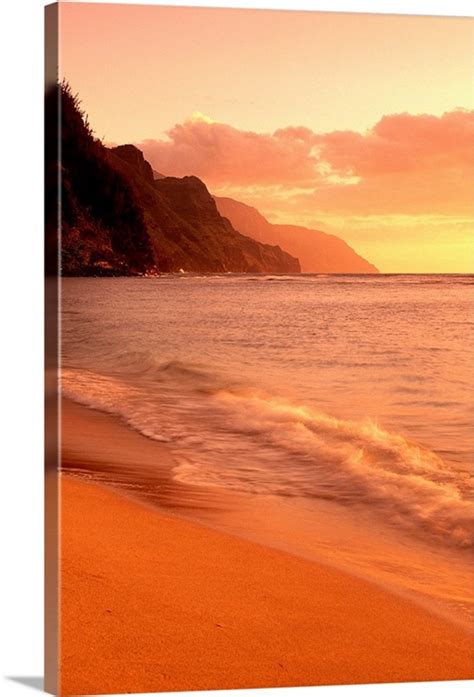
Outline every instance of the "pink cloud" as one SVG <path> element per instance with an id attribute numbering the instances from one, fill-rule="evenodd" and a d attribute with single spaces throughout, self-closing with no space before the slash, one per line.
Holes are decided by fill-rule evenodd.
<path id="1" fill-rule="evenodd" d="M 216 191 L 225 186 L 245 190 L 277 186 L 288 189 L 306 188 L 307 193 L 289 193 L 288 206 L 295 209 L 310 206 L 317 212 L 366 215 L 378 212 L 413 214 L 434 212 L 451 214 L 472 212 L 472 186 L 474 170 L 474 111 L 458 109 L 439 116 L 400 114 L 383 116 L 369 132 L 340 131 L 318 134 L 305 127 L 286 127 L 269 134 L 241 131 L 231 126 L 199 118 L 175 125 L 168 133 L 168 140 L 147 140 L 139 145 L 155 169 L 169 175 L 180 176 L 195 173 Z M 352 177 L 351 182 L 344 182 L 344 177 Z M 268 200 L 267 210 L 272 206 Z"/>
<path id="2" fill-rule="evenodd" d="M 353 185 L 334 184 L 318 188 L 311 192 L 295 195 L 293 203 L 295 209 L 310 210 L 338 215 L 372 215 L 376 214 L 407 215 L 427 215 L 432 214 L 473 216 L 474 212 L 473 191 L 473 173 L 435 171 L 431 173 L 419 172 L 397 173 L 387 173 L 374 177 L 368 177 Z"/>
<path id="3" fill-rule="evenodd" d="M 197 119 L 175 125 L 168 133 L 169 140 L 147 140 L 137 145 L 142 149 L 154 168 L 167 174 L 175 176 L 194 174 L 202 178 L 210 184 L 228 183 L 245 185 L 251 182 L 257 184 L 288 184 L 301 181 L 315 181 L 318 177 L 316 166 L 318 160 L 311 154 L 312 142 L 288 130 L 298 131 L 302 129 L 284 129 L 271 135 L 239 130 L 228 125 Z"/>
<path id="4" fill-rule="evenodd" d="M 472 167 L 474 162 L 474 111 L 456 110 L 440 116 L 400 114 L 384 116 L 366 135 L 350 131 L 336 132 L 315 136 L 315 141 L 319 148 L 319 156 L 337 171 L 354 174 L 361 177 L 396 172 L 430 171 L 434 168 L 458 168 Z"/>

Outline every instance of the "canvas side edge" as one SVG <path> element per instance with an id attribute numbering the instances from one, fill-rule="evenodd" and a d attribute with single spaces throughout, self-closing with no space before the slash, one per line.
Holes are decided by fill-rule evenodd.
<path id="1" fill-rule="evenodd" d="M 45 6 L 44 24 L 45 34 L 45 155 L 45 347 L 45 496 L 44 506 L 45 526 L 45 557 L 44 561 L 45 585 L 44 608 L 44 687 L 47 692 L 57 694 L 59 687 L 59 480 L 58 472 L 59 468 L 59 350 L 59 268 L 58 259 L 60 227 L 59 202 L 59 159 L 60 155 L 59 140 L 58 57 L 58 3 Z M 52 162 L 58 163 L 53 167 L 47 165 Z M 48 100 L 54 106 L 48 109 Z"/>

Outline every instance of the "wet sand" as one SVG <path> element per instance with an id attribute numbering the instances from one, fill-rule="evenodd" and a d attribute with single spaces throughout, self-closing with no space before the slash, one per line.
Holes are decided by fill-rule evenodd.
<path id="1" fill-rule="evenodd" d="M 78 694 L 373 682 L 462 679 L 473 678 L 474 647 L 469 633 L 407 600 L 358 577 L 206 527 L 180 516 L 198 508 L 218 511 L 236 503 L 212 492 L 170 481 L 171 456 L 164 445 L 147 440 L 111 417 L 64 401 L 61 490 L 62 565 L 61 570 L 61 694 Z"/>

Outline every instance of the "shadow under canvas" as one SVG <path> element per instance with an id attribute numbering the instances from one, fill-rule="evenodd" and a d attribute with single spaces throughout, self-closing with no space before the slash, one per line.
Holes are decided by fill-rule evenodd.
<path id="1" fill-rule="evenodd" d="M 8 676 L 8 679 L 14 682 L 16 682 L 36 690 L 43 691 L 44 687 L 44 680 L 43 676 Z"/>

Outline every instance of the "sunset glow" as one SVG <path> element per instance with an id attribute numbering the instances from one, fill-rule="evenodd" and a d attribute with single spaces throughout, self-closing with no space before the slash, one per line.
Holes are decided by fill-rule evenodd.
<path id="1" fill-rule="evenodd" d="M 462 18 L 72 3 L 50 4 L 46 11 L 45 170 L 45 252 L 46 312 L 46 485 L 56 488 L 47 505 L 49 591 L 56 616 L 46 606 L 46 689 L 54 695 L 119 694 L 472 680 L 474 676 L 474 510 L 473 353 L 474 249 L 474 19 Z M 55 80 L 59 39 L 59 84 Z"/>
<path id="2" fill-rule="evenodd" d="M 473 220 L 474 120 L 472 41 L 474 37 L 474 23 L 470 19 L 177 8 L 144 6 L 64 4 L 60 7 L 61 27 L 60 72 L 78 93 L 97 136 L 109 143 L 135 143 L 157 171 L 178 177 L 193 173 L 202 179 L 213 194 L 231 197 L 256 207 L 271 222 L 303 225 L 338 235 L 385 272 L 471 272 L 474 264 Z"/>

